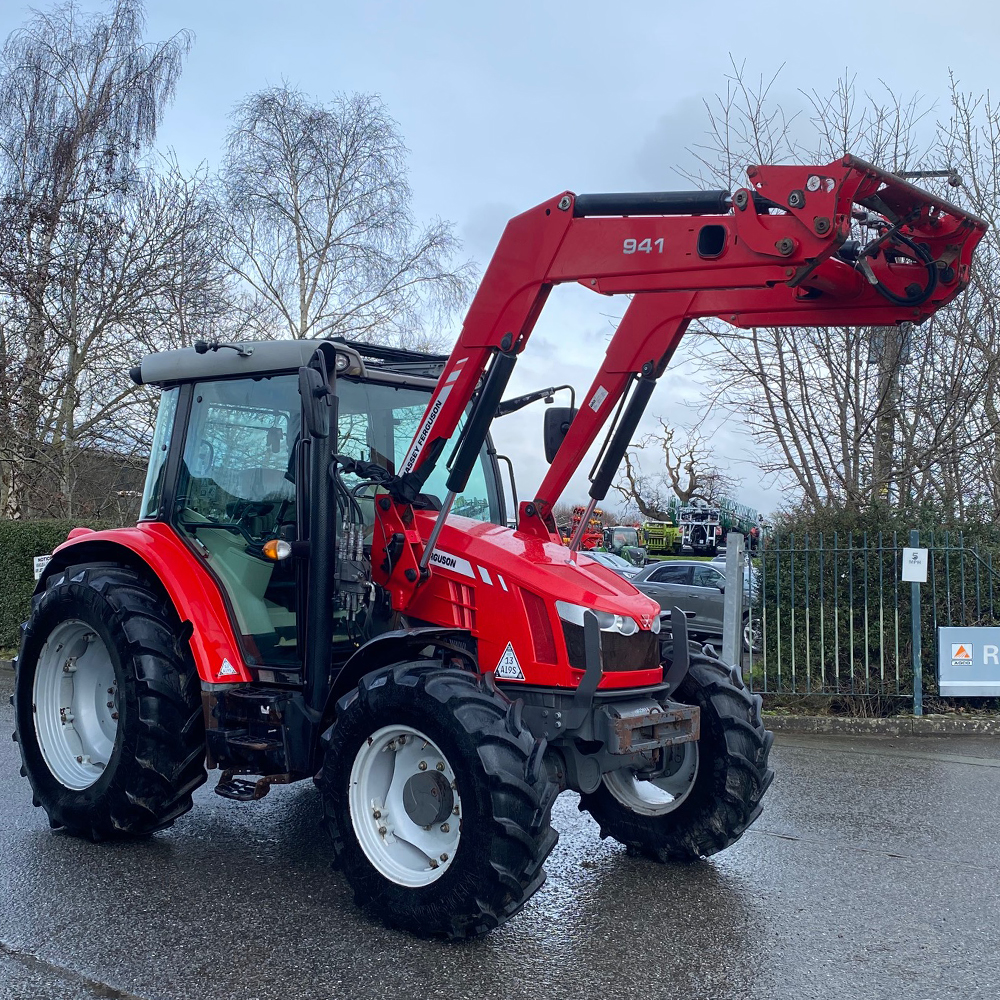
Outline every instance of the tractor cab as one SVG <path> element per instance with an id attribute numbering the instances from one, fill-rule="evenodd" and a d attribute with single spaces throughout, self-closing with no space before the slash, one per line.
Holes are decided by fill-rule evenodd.
<path id="1" fill-rule="evenodd" d="M 307 616 L 308 564 L 286 556 L 307 550 L 312 534 L 330 534 L 323 544 L 344 546 L 335 529 L 327 533 L 309 512 L 329 487 L 326 470 L 315 476 L 308 458 L 310 446 L 300 389 L 300 369 L 321 358 L 334 394 L 332 405 L 338 454 L 361 463 L 373 463 L 394 474 L 411 442 L 444 360 L 416 353 L 335 342 L 289 341 L 170 351 L 148 356 L 133 374 L 135 380 L 161 387 L 160 405 L 139 521 L 167 523 L 201 558 L 221 585 L 239 635 L 244 662 L 258 667 L 300 672 L 303 653 L 300 626 Z M 506 513 L 495 453 L 488 441 L 455 508 L 456 514 L 504 525 Z M 341 476 L 350 491 L 354 525 L 364 525 L 354 542 L 361 556 L 370 556 L 376 488 L 358 488 L 361 481 L 356 471 Z M 331 610 L 331 640 L 354 651 L 351 609 L 345 605 Z M 422 489 L 426 504 L 440 506 L 446 472 L 443 467 Z"/>

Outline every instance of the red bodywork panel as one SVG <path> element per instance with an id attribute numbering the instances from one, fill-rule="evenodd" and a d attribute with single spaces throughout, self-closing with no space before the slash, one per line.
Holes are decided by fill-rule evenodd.
<path id="1" fill-rule="evenodd" d="M 98 531 L 74 529 L 68 541 L 55 549 L 55 554 L 65 553 L 70 546 L 97 543 L 112 543 L 132 551 L 147 564 L 166 590 L 182 622 L 189 621 L 195 626 L 190 643 L 200 678 L 208 683 L 237 683 L 251 680 L 218 585 L 197 556 L 191 551 L 168 525 L 158 522 L 140 522 L 136 527 Z M 223 670 L 227 662 L 233 672 Z"/>
<path id="2" fill-rule="evenodd" d="M 392 592 L 395 607 L 411 617 L 436 624 L 468 628 L 477 639 L 479 665 L 484 672 L 494 670 L 510 644 L 528 684 L 575 688 L 583 671 L 570 668 L 561 625 L 553 604 L 556 600 L 631 617 L 646 631 L 659 614 L 659 604 L 637 591 L 621 577 L 585 555 L 577 555 L 558 542 L 460 516 L 450 516 L 442 531 L 432 561 L 432 576 L 427 582 L 401 595 L 373 557 L 374 579 Z M 662 679 L 661 667 L 651 670 L 605 672 L 600 688 L 637 687 L 657 683 Z M 428 537 L 437 514 L 416 510 L 412 530 L 424 540 Z M 373 552 L 380 552 L 388 542 L 381 519 L 373 539 Z"/>

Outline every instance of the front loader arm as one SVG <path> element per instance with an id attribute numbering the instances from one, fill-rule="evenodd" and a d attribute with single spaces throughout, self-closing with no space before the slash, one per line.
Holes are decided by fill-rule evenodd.
<path id="1" fill-rule="evenodd" d="M 730 195 L 723 191 L 609 195 L 560 195 L 513 219 L 506 227 L 401 470 L 423 482 L 472 399 L 477 398 L 448 485 L 450 494 L 463 489 L 517 355 L 523 350 L 552 286 L 575 281 L 601 294 L 629 294 L 633 298 L 607 349 L 604 361 L 533 503 L 522 505 L 520 529 L 547 536 L 552 530 L 550 508 L 625 393 L 634 390 L 621 413 L 619 430 L 635 427 L 654 380 L 663 372 L 691 319 L 715 316 L 739 327 L 774 326 L 890 325 L 925 319 L 955 297 L 968 282 L 973 252 L 987 226 L 981 219 L 863 161 L 847 156 L 825 166 L 761 166 L 748 169 L 749 185 Z M 621 458 L 611 446 L 605 449 L 605 472 Z M 599 473 L 590 495 L 598 499 L 608 477 Z"/>

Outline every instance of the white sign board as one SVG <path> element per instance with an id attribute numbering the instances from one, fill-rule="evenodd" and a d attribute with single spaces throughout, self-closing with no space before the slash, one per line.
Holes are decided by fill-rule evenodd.
<path id="1" fill-rule="evenodd" d="M 52 558 L 51 554 L 33 557 L 34 578 L 37 582 L 40 578 L 45 568 Z"/>
<path id="2" fill-rule="evenodd" d="M 1000 628 L 990 627 L 940 627 L 938 631 L 939 641 L 939 680 L 940 694 L 944 697 L 966 696 L 979 697 L 1000 697 Z"/>
<path id="3" fill-rule="evenodd" d="M 928 568 L 928 550 L 924 548 L 907 548 L 903 548 L 902 569 L 902 582 L 926 583 Z"/>

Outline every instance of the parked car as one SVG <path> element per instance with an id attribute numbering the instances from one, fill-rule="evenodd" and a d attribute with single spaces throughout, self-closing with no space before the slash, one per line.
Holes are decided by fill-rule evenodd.
<path id="1" fill-rule="evenodd" d="M 721 640 L 723 631 L 725 576 L 724 567 L 717 563 L 693 560 L 673 560 L 652 563 L 637 572 L 630 580 L 635 587 L 660 604 L 665 626 L 669 626 L 669 614 L 672 607 L 677 606 L 686 614 L 689 634 L 694 638 Z M 750 607 L 746 606 L 743 613 L 745 649 L 757 651 L 756 629 L 751 626 Z M 748 574 L 744 592 L 744 603 L 748 605 L 753 574 Z"/>
<path id="2" fill-rule="evenodd" d="M 625 559 L 613 553 L 593 550 L 588 550 L 585 554 L 591 558 L 617 573 L 630 581 L 634 579 L 639 569 Z"/>

